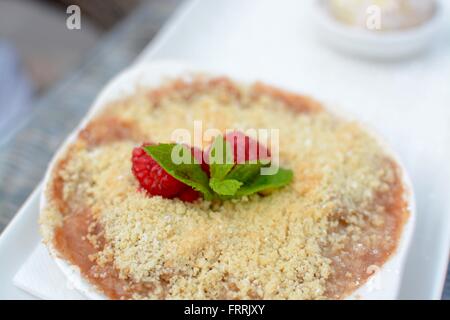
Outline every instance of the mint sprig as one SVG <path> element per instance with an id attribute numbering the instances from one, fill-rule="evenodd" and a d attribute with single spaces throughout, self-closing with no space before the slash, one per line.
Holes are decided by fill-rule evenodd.
<path id="1" fill-rule="evenodd" d="M 290 183 L 293 178 L 293 171 L 288 169 L 279 168 L 277 173 L 273 175 L 260 175 L 261 168 L 271 165 L 258 162 L 235 164 L 233 152 L 231 146 L 222 136 L 217 136 L 210 149 L 208 156 L 209 161 L 210 177 L 202 170 L 201 166 L 192 154 L 191 150 L 187 146 L 176 144 L 163 144 L 147 146 L 143 148 L 166 172 L 176 179 L 190 186 L 203 194 L 204 198 L 207 200 L 236 198 L 283 187 Z"/>
<path id="2" fill-rule="evenodd" d="M 233 179 L 229 179 L 219 180 L 215 178 L 211 178 L 209 182 L 210 187 L 214 190 L 213 191 L 220 195 L 229 196 L 234 196 L 239 189 L 242 185 L 243 183 L 237 180 Z"/>
<path id="3" fill-rule="evenodd" d="M 196 190 L 202 193 L 206 200 L 212 200 L 214 197 L 214 193 L 209 186 L 209 179 L 206 173 L 202 169 L 200 165 L 196 162 L 189 148 L 183 145 L 175 144 L 161 144 L 157 145 L 152 145 L 144 147 L 144 150 L 169 174 L 176 179 L 190 186 Z M 183 162 L 178 164 L 173 161 L 173 156 L 178 156 L 182 158 L 190 156 L 191 161 L 187 163 Z"/>
<path id="4" fill-rule="evenodd" d="M 255 178 L 247 183 L 237 190 L 235 195 L 239 197 L 256 193 L 264 191 L 270 191 L 284 186 L 291 182 L 293 178 L 293 174 L 292 170 L 287 169 L 279 168 L 278 172 L 273 175 L 259 175 Z"/>
<path id="5" fill-rule="evenodd" d="M 219 180 L 224 179 L 229 172 L 233 169 L 234 165 L 234 159 L 230 144 L 226 142 L 222 136 L 217 136 L 213 142 L 210 149 L 208 156 L 210 172 L 212 178 Z"/>

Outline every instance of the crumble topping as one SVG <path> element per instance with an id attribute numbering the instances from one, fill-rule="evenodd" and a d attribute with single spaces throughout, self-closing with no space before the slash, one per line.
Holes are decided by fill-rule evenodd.
<path id="1" fill-rule="evenodd" d="M 399 169 L 374 138 L 356 123 L 341 119 L 327 112 L 312 100 L 260 84 L 250 87 L 240 87 L 223 78 L 210 81 L 201 80 L 192 84 L 176 81 L 155 91 L 140 90 L 136 95 L 110 105 L 91 122 L 55 167 L 47 192 L 48 206 L 41 216 L 43 238 L 62 252 L 54 235 L 56 230 L 62 230 L 72 217 L 88 209 L 93 221 L 79 240 L 68 238 L 64 241 L 87 241 L 97 250 L 89 255 L 89 268 L 97 272 L 84 274 L 104 293 L 113 298 L 252 299 L 316 299 L 345 297 L 367 280 L 369 267 L 381 266 L 395 249 L 407 211 Z M 131 149 L 143 141 L 169 142 L 172 131 L 177 128 L 193 129 L 193 120 L 202 120 L 205 128 L 227 129 L 268 128 L 280 129 L 280 159 L 282 165 L 294 171 L 294 182 L 290 185 L 267 196 L 256 195 L 219 204 L 202 201 L 193 204 L 146 195 L 138 190 L 138 185 L 131 172 Z M 102 139 L 106 121 L 126 124 L 115 138 Z M 120 291 L 106 286 L 104 279 L 111 275 L 121 286 Z M 63 257 L 76 264 L 72 256 L 62 253 Z"/>

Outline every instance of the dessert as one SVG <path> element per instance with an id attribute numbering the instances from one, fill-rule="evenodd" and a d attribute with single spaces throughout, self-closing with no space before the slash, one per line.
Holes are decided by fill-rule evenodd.
<path id="1" fill-rule="evenodd" d="M 58 157 L 51 169 L 45 188 L 45 205 L 40 216 L 41 232 L 46 244 L 58 257 L 79 268 L 84 278 L 106 297 L 113 299 L 339 299 L 349 295 L 366 281 L 375 266 L 381 267 L 395 252 L 408 212 L 407 194 L 399 165 L 374 137 L 356 122 L 343 119 L 329 112 L 319 102 L 263 84 L 239 85 L 226 78 L 195 77 L 191 79 L 173 79 L 156 88 L 140 88 L 134 93 L 106 105 L 91 119 Z M 158 147 L 170 144 L 173 131 L 179 128 L 193 130 L 193 120 L 201 120 L 204 128 L 217 128 L 228 142 L 249 128 L 279 129 L 279 162 L 286 179 L 275 187 L 237 196 L 241 185 L 228 197 L 220 197 L 221 187 L 208 196 L 209 186 L 216 173 L 198 163 L 201 179 L 209 183 L 193 186 L 186 180 L 181 180 L 151 151 Z M 201 158 L 195 150 L 209 150 L 217 136 L 198 145 L 189 145 L 196 159 Z M 257 140 L 257 149 L 272 157 L 275 150 Z M 243 147 L 244 163 L 254 156 Z M 233 129 L 234 134 L 226 135 L 226 129 Z M 233 158 L 234 169 L 240 158 Z"/>

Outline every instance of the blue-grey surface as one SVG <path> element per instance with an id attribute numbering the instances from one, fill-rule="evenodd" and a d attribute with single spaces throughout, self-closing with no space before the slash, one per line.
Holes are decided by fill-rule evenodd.
<path id="1" fill-rule="evenodd" d="M 149 42 L 181 0 L 166 0 L 162 1 L 152 1 L 141 7 L 102 41 L 92 53 L 87 55 L 84 64 L 67 78 L 52 89 L 33 106 L 34 112 L 27 117 L 26 122 L 8 141 L 0 146 L 0 232 L 4 228 L 30 193 L 42 178 L 47 164 L 54 152 L 67 134 L 74 128 L 85 113 L 98 92 L 111 77 L 131 63 L 145 45 Z M 448 275 L 442 299 L 450 299 L 450 280 Z"/>
<path id="2" fill-rule="evenodd" d="M 32 96 L 32 88 L 31 83 L 23 69 L 18 55 L 14 47 L 8 42 L 0 40 L 0 145 L 7 140 L 12 134 L 17 126 L 17 123 L 21 121 L 23 114 L 28 114 L 31 108 Z"/>
<path id="3" fill-rule="evenodd" d="M 447 272 L 447 276 L 445 285 L 442 297 L 442 299 L 446 300 L 450 300 L 450 269 L 448 269 Z"/>
<path id="4" fill-rule="evenodd" d="M 82 65 L 32 105 L 32 112 L 24 112 L 21 124 L 15 122 L 16 132 L 5 142 L 0 144 L 0 232 L 4 228 L 30 193 L 42 178 L 46 167 L 52 155 L 68 133 L 75 127 L 87 110 L 98 92 L 108 80 L 131 63 L 135 58 L 154 36 L 168 17 L 174 10 L 180 0 L 151 1 L 140 7 L 122 23 L 102 40 L 95 49 L 86 56 Z"/>

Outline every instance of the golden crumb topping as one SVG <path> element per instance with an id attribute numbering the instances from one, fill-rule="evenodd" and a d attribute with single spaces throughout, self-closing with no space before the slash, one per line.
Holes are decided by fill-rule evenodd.
<path id="1" fill-rule="evenodd" d="M 48 229 L 61 228 L 69 216 L 88 209 L 98 227 L 90 227 L 87 240 L 98 249 L 88 258 L 97 269 L 113 266 L 119 280 L 131 285 L 127 294 L 118 294 L 118 298 L 246 299 L 251 298 L 274 299 L 315 299 L 343 297 L 367 280 L 367 266 L 383 264 L 395 248 L 406 212 L 400 174 L 396 164 L 383 150 L 377 141 L 356 123 L 341 119 L 321 109 L 315 102 L 293 95 L 283 96 L 281 91 L 265 90 L 263 85 L 243 88 L 221 79 L 215 85 L 195 87 L 176 82 L 172 90 L 140 91 L 134 96 L 112 104 L 96 119 L 120 119 L 133 134 L 120 134 L 119 139 L 99 139 L 94 125 L 84 132 L 55 169 L 48 190 L 49 205 L 42 216 L 44 238 L 51 242 L 53 235 Z M 257 195 L 220 203 L 201 201 L 191 204 L 180 201 L 148 196 L 138 190 L 138 184 L 132 175 L 130 159 L 132 148 L 144 141 L 170 142 L 173 130 L 177 128 L 193 130 L 193 120 L 202 120 L 204 128 L 234 129 L 263 128 L 280 130 L 280 160 L 282 165 L 295 171 L 293 184 L 267 195 Z M 103 291 L 109 294 L 100 282 L 92 281 Z M 58 201 L 57 188 L 62 190 Z"/>

